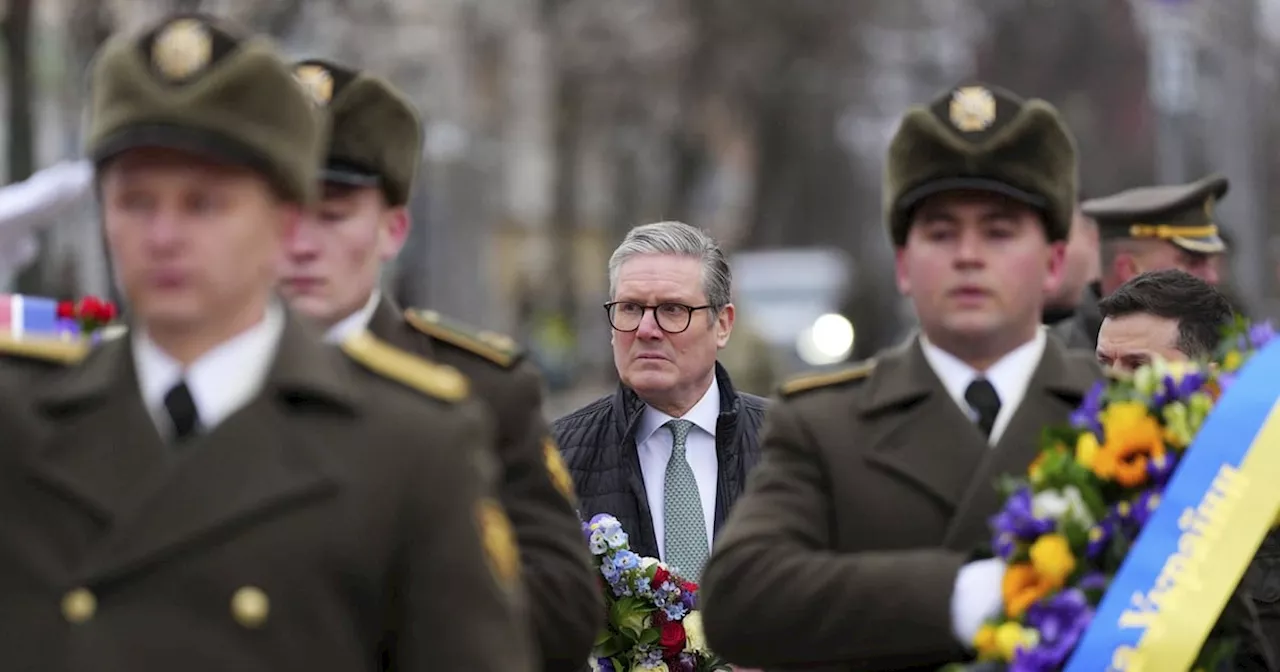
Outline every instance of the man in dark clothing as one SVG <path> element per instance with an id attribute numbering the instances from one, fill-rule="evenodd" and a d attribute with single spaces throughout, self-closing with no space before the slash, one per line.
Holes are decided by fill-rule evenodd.
<path id="1" fill-rule="evenodd" d="M 1096 309 L 1097 301 L 1141 273 L 1167 269 L 1180 269 L 1216 286 L 1221 280 L 1221 257 L 1227 248 L 1216 222 L 1214 207 L 1227 193 L 1230 184 L 1225 177 L 1212 175 L 1190 184 L 1133 188 L 1107 197 L 1081 202 L 1080 211 L 1097 221 L 1101 238 L 1101 282 L 1089 288 L 1096 296 L 1085 296 L 1074 317 L 1054 325 L 1053 333 L 1071 348 L 1095 350 L 1102 320 Z"/>
<path id="2" fill-rule="evenodd" d="M 716 360 L 717 352 L 727 344 L 734 323 L 730 268 L 719 246 L 706 234 L 681 222 L 663 222 L 635 228 L 614 253 L 609 264 L 612 300 L 605 306 L 613 331 L 614 358 L 621 382 L 618 390 L 554 422 L 552 430 L 573 478 L 583 518 L 606 512 L 618 518 L 630 536 L 632 549 L 641 555 L 657 557 L 696 580 L 710 552 L 712 540 L 745 485 L 747 473 L 758 459 L 758 437 L 766 403 L 763 398 L 735 391 L 726 371 Z"/>
<path id="3" fill-rule="evenodd" d="M 294 64 L 294 77 L 310 91 L 329 116 L 331 131 L 322 171 L 324 193 L 318 208 L 295 227 L 287 243 L 281 291 L 295 309 L 327 327 L 329 340 L 338 341 L 365 330 L 407 352 L 461 371 L 489 410 L 502 466 L 500 496 L 513 524 L 529 600 L 529 625 L 538 645 L 542 672 L 574 671 L 585 661 L 601 624 L 602 603 L 574 509 L 573 494 L 558 452 L 551 444 L 541 409 L 541 376 L 508 337 L 469 330 L 430 310 L 403 310 L 380 291 L 377 283 L 384 263 L 395 257 L 408 235 L 409 222 L 406 207 L 421 155 L 420 122 L 412 104 L 384 79 L 326 61 L 313 59 Z"/>

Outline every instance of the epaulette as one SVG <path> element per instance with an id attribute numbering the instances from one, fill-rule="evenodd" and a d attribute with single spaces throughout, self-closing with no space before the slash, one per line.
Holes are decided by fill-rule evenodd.
<path id="1" fill-rule="evenodd" d="M 19 338 L 8 332 L 0 332 L 0 355 L 6 355 L 58 363 L 68 365 L 80 362 L 89 353 L 90 345 L 84 341 L 76 339 L 66 341 L 40 337 L 26 338 Z"/>
<path id="2" fill-rule="evenodd" d="M 468 379 L 462 373 L 451 367 L 430 362 L 416 355 L 399 349 L 379 339 L 366 331 L 349 337 L 342 342 L 341 347 L 347 355 L 375 373 L 403 384 L 436 399 L 449 402 L 456 402 L 468 397 L 470 385 Z"/>
<path id="3" fill-rule="evenodd" d="M 787 397 L 813 390 L 865 379 L 875 369 L 875 360 L 871 359 L 849 368 L 831 372 L 805 375 L 786 382 L 780 388 L 780 396 Z"/>
<path id="4" fill-rule="evenodd" d="M 412 309 L 406 309 L 404 315 L 409 324 L 422 333 L 468 351 L 505 368 L 509 368 L 518 362 L 522 353 L 516 342 L 508 336 L 484 330 L 475 330 L 447 318 L 432 310 Z"/>

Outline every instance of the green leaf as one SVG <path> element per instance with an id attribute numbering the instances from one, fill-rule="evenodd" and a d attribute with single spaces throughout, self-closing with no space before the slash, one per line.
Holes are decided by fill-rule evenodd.
<path id="1" fill-rule="evenodd" d="M 641 634 L 638 640 L 638 644 L 643 645 L 651 645 L 656 643 L 660 640 L 661 632 L 658 628 L 648 628 Z"/>

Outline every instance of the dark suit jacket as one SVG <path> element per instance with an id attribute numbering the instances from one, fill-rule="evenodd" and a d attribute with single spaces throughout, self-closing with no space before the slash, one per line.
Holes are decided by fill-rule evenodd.
<path id="1" fill-rule="evenodd" d="M 14 401 L 8 381 L 0 387 L 0 510 L 0 659 L 5 670 L 65 672 L 367 670 L 383 641 L 394 635 L 396 670 L 531 670 L 533 660 L 510 543 L 490 491 L 493 465 L 480 459 L 490 438 L 475 402 L 438 400 L 371 373 L 290 318 L 263 390 L 249 405 L 191 443 L 173 448 L 162 441 L 140 397 L 128 338 L 107 343 Z"/>
<path id="2" fill-rule="evenodd" d="M 754 667 L 789 666 L 851 671 L 929 669 L 966 659 L 952 632 L 950 601 L 956 575 L 975 549 L 989 546 L 987 519 L 1000 505 L 994 481 L 1001 474 L 1022 474 L 1036 454 L 1042 427 L 1065 421 L 1100 373 L 1090 354 L 1070 353 L 1050 338 L 1023 400 L 994 448 L 954 402 L 928 364 L 916 338 L 876 359 L 874 368 L 828 379 L 828 384 L 787 395 L 770 409 L 763 440 L 763 459 L 723 531 L 703 576 L 704 620 L 710 646 L 733 663 Z"/>
<path id="3" fill-rule="evenodd" d="M 574 671 L 583 665 L 604 622 L 603 600 L 574 506 L 571 481 L 552 442 L 542 411 L 542 383 L 536 368 L 517 353 L 491 359 L 476 353 L 488 350 L 477 346 L 476 351 L 427 334 L 410 324 L 401 310 L 385 299 L 376 308 L 368 328 L 373 334 L 404 350 L 455 368 L 469 376 L 474 394 L 487 405 L 495 423 L 498 451 L 503 470 L 500 494 L 514 524 L 520 550 L 531 616 L 545 672 Z M 442 331 L 464 344 L 462 333 Z"/>

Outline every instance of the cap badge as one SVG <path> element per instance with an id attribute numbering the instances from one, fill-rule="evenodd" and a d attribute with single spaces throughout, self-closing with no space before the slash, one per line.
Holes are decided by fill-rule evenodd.
<path id="1" fill-rule="evenodd" d="M 329 103 L 332 97 L 334 84 L 332 74 L 325 68 L 316 64 L 304 64 L 295 69 L 294 74 L 296 79 L 311 96 L 317 105 L 325 105 Z"/>
<path id="2" fill-rule="evenodd" d="M 978 86 L 967 86 L 958 89 L 953 93 L 949 110 L 949 115 L 952 125 L 961 132 L 970 133 L 986 130 L 996 119 L 996 101 L 992 93 L 984 87 Z"/>
<path id="3" fill-rule="evenodd" d="M 194 19 L 181 19 L 168 24 L 156 38 L 152 47 L 152 61 L 157 70 L 172 81 L 187 79 L 207 66 L 212 57 L 212 38 L 206 26 Z"/>

